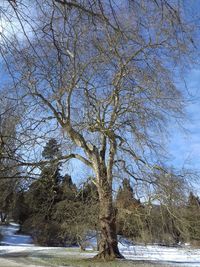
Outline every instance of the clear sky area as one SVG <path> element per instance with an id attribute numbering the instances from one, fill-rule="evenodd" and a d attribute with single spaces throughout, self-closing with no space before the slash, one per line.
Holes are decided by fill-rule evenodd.
<path id="1" fill-rule="evenodd" d="M 168 130 L 169 134 L 168 138 L 166 142 L 166 151 L 170 153 L 167 156 L 166 164 L 169 166 L 173 166 L 178 169 L 185 168 L 189 168 L 193 169 L 200 170 L 200 64 L 194 66 L 186 73 L 184 77 L 184 82 L 180 77 L 179 84 L 180 82 L 179 88 L 184 91 L 186 91 L 187 97 L 186 106 L 185 110 L 186 118 L 179 126 L 173 122 L 169 123 Z M 191 19 L 191 15 L 195 13 L 195 19 L 200 21 L 200 0 L 183 0 L 185 8 L 185 16 Z M 80 177 L 84 177 L 87 173 L 88 170 L 83 164 L 75 162 L 70 166 L 69 170 L 72 174 L 73 178 Z M 5 81 L 5 76 L 1 70 L 0 78 L 1 82 Z M 4 25 L 0 17 L 0 32 L 2 27 L 8 25 Z M 197 50 L 199 50 L 199 44 L 197 44 Z M 200 29 L 200 28 L 197 22 L 196 26 Z M 200 37 L 200 30 L 199 35 Z"/>
<path id="2" fill-rule="evenodd" d="M 170 126 L 170 131 L 171 135 L 168 142 L 167 146 L 169 150 L 170 154 L 169 162 L 173 165 L 179 168 L 185 167 L 194 168 L 200 170 L 200 66 L 199 68 L 190 70 L 185 78 L 188 93 L 188 97 L 187 105 L 185 110 L 186 114 L 186 119 L 181 126 L 177 126 L 172 123 Z"/>

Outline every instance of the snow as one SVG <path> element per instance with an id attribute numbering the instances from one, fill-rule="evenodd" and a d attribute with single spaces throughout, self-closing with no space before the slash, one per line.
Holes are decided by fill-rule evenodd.
<path id="1" fill-rule="evenodd" d="M 119 245 L 120 250 L 123 255 L 128 259 L 133 260 L 138 260 L 156 262 L 172 264 L 178 264 L 182 266 L 196 266 L 200 267 L 200 249 L 182 248 L 168 247 L 152 245 L 142 246 L 137 246 L 139 245 L 126 247 L 122 245 Z"/>
<path id="2" fill-rule="evenodd" d="M 162 247 L 156 246 L 143 246 L 135 245 L 137 246 L 123 247 L 123 249 L 120 245 L 120 250 L 127 260 L 142 261 L 147 261 L 164 264 L 168 264 L 172 266 L 193 267 L 200 267 L 200 249 L 175 248 Z M 0 249 L 0 256 L 5 255 L 9 257 L 15 254 L 22 254 L 20 255 L 28 254 L 36 256 L 49 255 L 58 257 L 81 258 L 89 258 L 93 257 L 96 253 L 90 251 L 81 253 L 78 249 L 60 248 L 47 247 L 29 246 L 26 247 L 22 246 L 2 246 Z"/>
<path id="3" fill-rule="evenodd" d="M 120 237 L 119 242 L 119 248 L 121 252 L 127 260 L 142 261 L 148 261 L 156 263 L 164 264 L 168 264 L 172 266 L 193 267 L 200 267 L 200 249 L 194 249 L 189 246 L 181 247 L 169 247 L 154 245 L 135 245 L 130 241 Z M 18 235 L 15 233 L 19 230 L 19 226 L 15 224 L 11 224 L 8 226 L 1 226 L 1 232 L 4 236 L 3 241 L 1 242 L 3 246 L 0 246 L 0 256 L 5 256 L 12 257 L 12 255 L 19 254 L 23 257 L 23 255 L 28 254 L 36 256 L 51 255 L 65 257 L 92 258 L 96 253 L 96 252 L 91 251 L 91 247 L 95 247 L 96 238 L 91 238 L 90 241 L 91 243 L 88 248 L 88 251 L 82 253 L 76 248 L 66 248 L 44 247 L 34 246 L 30 236 Z"/>
<path id="4" fill-rule="evenodd" d="M 151 262 L 167 264 L 175 266 L 175 265 L 179 266 L 196 267 L 200 267 L 200 249 L 196 249 L 192 248 L 187 244 L 183 247 L 170 247 L 155 245 L 137 245 L 130 241 L 126 239 L 119 236 L 118 238 L 119 244 L 118 242 L 119 249 L 126 259 L 130 260 L 139 261 L 151 261 Z M 96 247 L 96 241 L 94 237 L 87 241 L 92 243 L 88 248 L 90 251 L 91 247 Z"/>
<path id="5" fill-rule="evenodd" d="M 32 240 L 30 236 L 26 235 L 24 235 L 16 234 L 19 229 L 19 225 L 14 223 L 10 223 L 9 225 L 4 225 L 0 226 L 1 234 L 3 235 L 3 239 L 0 243 L 2 245 L 16 246 L 18 245 L 23 246 L 27 246 L 27 243 L 30 247 L 30 245 L 34 246 L 32 244 Z"/>

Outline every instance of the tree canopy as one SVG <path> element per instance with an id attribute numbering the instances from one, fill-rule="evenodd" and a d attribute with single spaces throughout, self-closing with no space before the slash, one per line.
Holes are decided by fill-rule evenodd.
<path id="1" fill-rule="evenodd" d="M 47 163 L 47 161 L 56 162 L 73 159 L 79 160 L 92 170 L 94 176 L 92 180 L 98 190 L 99 206 L 99 217 L 101 232 L 98 258 L 111 259 L 122 256 L 118 250 L 116 230 L 116 211 L 113 205 L 113 182 L 117 174 L 126 174 L 137 183 L 152 185 L 159 185 L 158 180 L 154 171 L 161 168 L 159 164 L 162 160 L 163 144 L 162 140 L 167 130 L 167 123 L 171 120 L 175 121 L 182 118 L 185 104 L 184 92 L 179 87 L 176 79 L 185 68 L 194 60 L 195 40 L 195 32 L 192 23 L 188 23 L 184 10 L 184 5 L 178 1 L 153 0 L 117 1 L 98 1 L 92 0 L 84 1 L 34 0 L 28 5 L 15 1 L 10 1 L 5 14 L 12 24 L 12 30 L 8 40 L 6 29 L 2 34 L 2 55 L 8 68 L 11 79 L 12 97 L 16 98 L 18 104 L 24 106 L 25 110 L 22 119 L 23 127 L 19 128 L 21 144 L 24 149 L 30 147 L 34 148 L 33 154 L 23 153 L 18 161 L 22 165 L 27 166 L 29 171 Z M 58 155 L 56 150 L 50 155 L 46 149 L 43 153 L 45 160 L 38 160 L 37 154 L 38 145 L 53 133 L 71 148 Z"/>

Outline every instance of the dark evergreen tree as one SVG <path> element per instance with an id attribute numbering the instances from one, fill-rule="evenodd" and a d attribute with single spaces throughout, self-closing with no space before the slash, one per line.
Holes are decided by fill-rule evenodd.
<path id="1" fill-rule="evenodd" d="M 139 200 L 134 197 L 134 193 L 129 180 L 125 178 L 122 183 L 122 186 L 120 186 L 116 197 L 117 217 L 117 228 L 118 234 L 128 237 L 135 238 L 139 238 L 140 234 L 144 227 L 144 222 L 145 222 L 143 214 L 143 208 Z"/>
<path id="2" fill-rule="evenodd" d="M 30 188 L 29 192 L 29 196 L 32 208 L 33 208 L 34 212 L 40 213 L 44 215 L 46 219 L 50 219 L 53 205 L 58 201 L 59 201 L 61 196 L 59 194 L 60 192 L 59 187 L 62 180 L 62 177 L 60 173 L 60 164 L 56 162 L 50 162 L 53 160 L 57 158 L 61 155 L 60 148 L 56 140 L 52 138 L 47 143 L 43 150 L 42 155 L 44 159 L 51 161 L 41 167 L 41 172 L 40 177 L 37 181 L 33 182 Z"/>
<path id="3" fill-rule="evenodd" d="M 92 178 L 90 179 L 89 177 L 89 182 L 84 183 L 81 189 L 79 190 L 80 200 L 85 203 L 90 203 L 90 205 L 92 205 L 98 203 L 99 199 L 98 198 L 98 194 L 97 189 L 93 182 L 91 182 Z"/>
<path id="4" fill-rule="evenodd" d="M 186 218 L 188 229 L 190 241 L 191 241 L 194 243 L 199 245 L 200 243 L 200 201 L 198 196 L 195 196 L 191 191 L 188 200 L 186 212 Z"/>
<path id="5" fill-rule="evenodd" d="M 48 141 L 43 150 L 42 154 L 43 158 L 49 162 L 42 166 L 40 176 L 38 180 L 34 181 L 31 185 L 27 194 L 27 199 L 29 206 L 30 211 L 30 215 L 29 219 L 24 222 L 23 229 L 26 231 L 31 231 L 35 240 L 39 243 L 43 245 L 60 245 L 59 234 L 59 226 L 57 222 L 53 219 L 54 208 L 55 204 L 62 200 L 63 196 L 63 193 L 61 188 L 61 184 L 63 180 L 60 171 L 60 164 L 54 161 L 57 158 L 61 155 L 60 147 L 56 140 L 53 138 Z"/>
<path id="6" fill-rule="evenodd" d="M 59 144 L 57 143 L 56 139 L 52 138 L 46 144 L 42 152 L 42 157 L 48 162 L 41 167 L 40 178 L 32 183 L 26 195 L 26 200 L 29 205 L 29 217 L 23 224 L 23 230 L 32 234 L 33 237 L 36 242 L 42 245 L 49 245 L 57 246 L 66 245 L 66 243 L 72 244 L 76 243 L 77 238 L 75 229 L 77 228 L 75 218 L 80 217 L 80 203 L 78 200 L 78 195 L 76 186 L 73 182 L 71 176 L 67 175 L 62 176 L 60 172 L 61 165 L 55 160 L 62 155 Z M 68 230 L 71 229 L 71 234 Z"/>
<path id="7" fill-rule="evenodd" d="M 29 218 L 30 214 L 30 209 L 28 203 L 26 199 L 27 192 L 26 192 L 22 190 L 15 193 L 15 199 L 12 212 L 12 217 L 14 221 L 20 225 L 19 233 L 20 232 L 22 231 L 22 228 L 21 228 L 25 221 Z"/>
<path id="8" fill-rule="evenodd" d="M 54 186 L 58 186 L 61 181 L 62 181 L 62 177 L 60 173 L 60 163 L 56 162 L 54 163 L 50 162 L 42 167 L 41 172 L 41 177 L 44 181 L 46 179 L 50 183 L 54 184 Z M 60 149 L 60 145 L 58 143 L 56 139 L 53 138 L 49 140 L 43 150 L 42 154 L 43 158 L 50 161 L 59 158 L 62 154 Z M 53 188 L 54 190 L 57 188 Z"/>
<path id="9" fill-rule="evenodd" d="M 44 159 L 50 159 L 50 160 L 52 159 L 59 158 L 59 155 L 60 157 L 62 153 L 61 153 L 59 144 L 58 143 L 56 139 L 55 138 L 51 138 L 47 143 L 43 150 L 42 155 Z"/>
<path id="10" fill-rule="evenodd" d="M 140 200 L 136 199 L 134 196 L 133 189 L 130 184 L 130 180 L 129 180 L 126 178 L 125 178 L 122 183 L 122 187 L 120 186 L 118 191 L 116 199 L 116 203 L 117 207 L 124 208 L 130 208 L 134 206 L 140 206 Z"/>
<path id="11" fill-rule="evenodd" d="M 62 177 L 62 182 L 60 183 L 58 188 L 59 190 L 58 194 L 59 200 L 68 200 L 75 201 L 77 194 L 77 188 L 75 184 L 74 184 L 70 175 L 67 174 Z"/>

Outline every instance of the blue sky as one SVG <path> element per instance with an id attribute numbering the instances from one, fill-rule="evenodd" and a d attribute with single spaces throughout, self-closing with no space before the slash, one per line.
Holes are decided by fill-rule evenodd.
<path id="1" fill-rule="evenodd" d="M 169 124 L 169 132 L 170 134 L 168 139 L 166 142 L 166 148 L 167 152 L 169 152 L 167 165 L 175 167 L 173 168 L 177 169 L 188 168 L 194 170 L 200 171 L 200 65 L 199 68 L 192 69 L 188 71 L 184 78 L 187 86 L 186 106 L 185 110 L 186 118 L 181 125 L 178 125 L 173 122 Z M 83 163 L 74 164 L 69 169 L 73 176 L 73 178 L 79 177 L 83 177 L 87 174 L 88 168 L 85 167 Z M 182 87 L 181 90 L 186 91 L 184 82 L 180 82 Z"/>
<path id="2" fill-rule="evenodd" d="M 199 91 L 200 83 L 200 66 L 199 69 L 197 68 L 190 70 L 185 77 L 187 85 L 188 90 L 192 97 L 188 97 L 193 100 L 188 102 L 186 109 L 187 120 L 182 125 L 185 130 L 172 123 L 169 126 L 169 131 L 171 135 L 166 145 L 169 156 L 168 165 L 172 165 L 176 168 L 188 167 L 188 168 L 200 170 L 200 89 Z M 69 170 L 72 174 L 74 179 L 79 176 L 79 177 L 83 177 L 87 174 L 87 169 L 84 165 L 80 163 L 78 164 L 76 163 L 69 168 Z M 184 0 L 185 6 L 187 10 L 188 14 L 199 12 L 199 18 L 200 16 L 200 0 Z M 3 78 L 3 72 L 1 72 L 0 77 L 1 83 Z"/>
<path id="3" fill-rule="evenodd" d="M 189 94 L 188 97 L 188 101 L 186 109 L 186 119 L 182 126 L 183 126 L 184 130 L 183 128 L 176 125 L 171 124 L 170 127 L 171 137 L 168 142 L 167 147 L 171 156 L 169 162 L 171 162 L 174 166 L 179 168 L 186 167 L 194 168 L 200 170 L 200 66 L 198 70 L 198 68 L 190 70 L 185 77 L 187 85 L 187 89 Z"/>
<path id="4" fill-rule="evenodd" d="M 188 93 L 186 97 L 188 101 L 186 108 L 186 120 L 182 125 L 184 129 L 173 124 L 170 125 L 170 129 L 171 135 L 169 140 L 167 144 L 167 148 L 170 154 L 169 164 L 173 165 L 176 168 L 180 168 L 184 167 L 194 169 L 200 171 L 200 63 L 192 69 L 188 70 L 184 77 L 186 84 Z M 196 32 L 197 58 L 198 63 L 199 61 L 198 57 L 199 53 L 199 43 L 198 41 L 200 38 L 199 30 L 200 26 L 200 0 L 184 0 L 183 2 L 186 19 L 188 18 L 188 22 L 195 22 L 196 26 Z M 183 92 L 185 89 L 185 85 L 183 81 L 179 81 L 182 85 Z M 194 20 L 190 19 L 194 17 Z"/>

